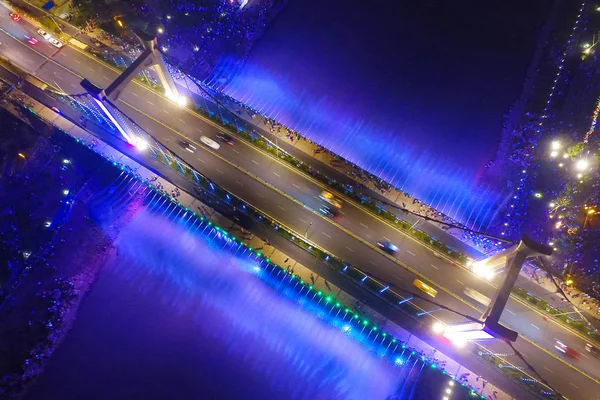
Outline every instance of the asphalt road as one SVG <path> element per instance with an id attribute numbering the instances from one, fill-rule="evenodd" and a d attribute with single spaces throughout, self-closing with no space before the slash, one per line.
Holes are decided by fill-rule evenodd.
<path id="1" fill-rule="evenodd" d="M 478 318 L 484 307 L 463 295 L 465 287 L 471 287 L 489 297 L 493 297 L 494 286 L 443 259 L 435 257 L 431 251 L 353 204 L 345 203 L 343 213 L 336 222 L 323 217 L 316 211 L 321 204 L 318 195 L 322 189 L 314 182 L 281 164 L 269 156 L 238 140 L 234 146 L 222 145 L 218 151 L 208 151 L 198 144 L 194 153 L 186 152 L 179 144 L 182 135 L 197 143 L 202 134 L 215 139 L 218 129 L 184 109 L 180 109 L 170 101 L 137 84 L 132 84 L 122 97 L 119 108 L 188 162 L 217 183 L 301 234 L 306 233 L 309 239 L 339 257 L 400 289 L 416 291 L 412 284 L 415 275 L 369 246 L 386 237 L 401 248 L 397 259 L 426 276 L 440 288 L 436 301 Z M 599 385 L 567 365 L 568 361 L 595 378 L 600 378 L 600 361 L 584 354 L 585 341 L 555 323 L 545 322 L 539 314 L 518 302 L 511 300 L 502 318 L 503 323 L 519 332 L 529 340 L 519 339 L 515 345 L 554 387 L 569 398 L 598 398 Z M 100 86 L 106 86 L 117 76 L 116 72 L 77 50 L 66 46 L 59 52 L 35 33 L 35 29 L 23 21 L 16 23 L 9 19 L 7 13 L 0 13 L 0 52 L 15 63 L 68 93 L 83 93 L 79 83 L 82 75 Z M 582 360 L 565 360 L 553 349 L 557 338 L 582 353 Z M 437 311 L 435 316 L 446 322 L 463 321 L 462 317 L 443 311 Z M 500 353 L 511 353 L 507 346 L 499 342 L 492 342 L 488 346 Z M 232 163 L 267 182 L 281 191 L 276 191 L 236 168 Z M 418 300 L 414 302 L 425 310 L 433 310 L 437 307 Z M 37 37 L 39 41 L 34 47 L 27 43 L 27 36 Z M 508 360 L 518 366 L 525 367 L 515 356 L 509 356 Z M 56 62 L 48 62 L 43 55 L 52 56 Z M 461 302 L 449 293 L 453 293 L 465 299 Z"/>

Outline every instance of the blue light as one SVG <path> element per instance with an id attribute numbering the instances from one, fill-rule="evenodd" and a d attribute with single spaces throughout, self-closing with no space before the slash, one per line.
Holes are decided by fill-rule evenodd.
<path id="1" fill-rule="evenodd" d="M 361 282 L 365 282 L 367 280 L 368 276 L 366 274 L 361 280 Z"/>

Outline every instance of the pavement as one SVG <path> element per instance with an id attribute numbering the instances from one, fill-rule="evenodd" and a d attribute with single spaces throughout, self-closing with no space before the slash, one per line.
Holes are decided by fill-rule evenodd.
<path id="1" fill-rule="evenodd" d="M 333 254 L 388 282 L 400 291 L 413 291 L 412 282 L 417 275 L 429 280 L 440 289 L 436 301 L 478 318 L 485 307 L 464 295 L 464 288 L 470 287 L 491 298 L 496 290 L 496 282 L 487 282 L 435 255 L 430 250 L 369 213 L 357 204 L 346 202 L 340 220 L 333 221 L 323 217 L 316 211 L 321 203 L 317 196 L 323 188 L 314 181 L 283 164 L 269 155 L 239 140 L 234 146 L 222 145 L 218 152 L 207 149 L 197 142 L 202 135 L 215 138 L 219 128 L 185 109 L 179 108 L 167 99 L 134 82 L 118 104 L 119 108 L 191 165 L 223 187 L 328 250 Z M 571 398 L 599 398 L 600 361 L 584 354 L 585 339 L 555 323 L 544 321 L 541 315 L 522 303 L 511 299 L 502 318 L 502 323 L 519 331 L 521 335 L 515 345 L 556 389 Z M 8 18 L 8 13 L 0 13 L 0 50 L 4 56 L 67 93 L 83 93 L 78 81 L 84 76 L 100 86 L 106 86 L 117 76 L 117 72 L 77 49 L 66 46 L 59 52 L 41 39 L 34 49 L 27 43 L 26 36 L 36 36 L 35 28 L 24 22 L 16 23 Z M 580 361 L 564 359 L 553 347 L 558 338 L 584 355 Z M 402 249 L 394 259 L 377 251 L 375 245 L 380 239 L 388 239 Z M 437 317 L 449 323 L 463 320 L 445 311 L 438 311 Z M 180 144 L 183 138 L 198 148 L 192 153 L 184 150 Z M 498 346 L 498 352 L 506 352 L 506 347 L 497 341 L 489 347 Z M 56 102 L 63 113 L 68 114 L 74 111 Z M 421 302 L 416 303 L 424 309 L 432 309 L 431 305 Z M 27 88 L 37 96 L 45 97 L 33 88 Z M 46 97 L 43 101 L 51 102 L 56 100 Z M 74 121 L 79 120 L 79 115 L 72 115 Z M 515 365 L 524 365 L 515 359 Z"/>

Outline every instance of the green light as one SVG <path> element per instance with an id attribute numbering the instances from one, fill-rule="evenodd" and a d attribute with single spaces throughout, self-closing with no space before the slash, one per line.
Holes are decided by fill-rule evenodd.
<path id="1" fill-rule="evenodd" d="M 302 284 L 306 283 L 302 280 L 300 280 L 301 284 Z"/>
<path id="2" fill-rule="evenodd" d="M 355 314 L 354 317 L 355 319 L 359 319 L 359 315 L 357 314 Z"/>
<path id="3" fill-rule="evenodd" d="M 363 322 L 363 325 L 367 326 L 368 325 L 368 321 L 367 320 L 363 320 L 362 324 Z"/>
<path id="4" fill-rule="evenodd" d="M 309 285 L 309 289 L 312 290 L 313 288 L 313 286 L 311 285 Z"/>
<path id="5" fill-rule="evenodd" d="M 340 307 L 340 303 L 339 302 L 334 305 L 339 308 Z"/>
<path id="6" fill-rule="evenodd" d="M 379 330 L 378 329 L 378 328 L 374 326 L 373 329 L 375 331 Z"/>
<path id="7" fill-rule="evenodd" d="M 396 343 L 398 341 L 396 339 L 392 339 L 392 343 Z"/>
<path id="8" fill-rule="evenodd" d="M 265 259 L 267 260 L 265 261 L 270 262 L 270 259 L 268 258 Z"/>
<path id="9" fill-rule="evenodd" d="M 346 313 L 350 312 L 350 311 L 347 307 L 345 310 Z"/>
<path id="10" fill-rule="evenodd" d="M 325 302 L 331 302 L 332 298 L 331 296 L 327 296 L 325 300 L 327 301 Z"/>
<path id="11" fill-rule="evenodd" d="M 316 293 L 320 296 L 323 294 L 321 293 L 323 292 L 319 291 Z"/>
<path id="12" fill-rule="evenodd" d="M 261 256 L 262 254 L 261 253 L 257 251 L 256 254 L 257 256 Z"/>
<path id="13" fill-rule="evenodd" d="M 388 334 L 384 332 L 382 333 L 383 337 L 386 337 L 387 335 Z"/>

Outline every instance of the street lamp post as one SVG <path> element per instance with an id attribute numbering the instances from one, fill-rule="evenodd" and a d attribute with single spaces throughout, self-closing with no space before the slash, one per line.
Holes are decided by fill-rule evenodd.
<path id="1" fill-rule="evenodd" d="M 596 215 L 596 211 L 595 209 L 591 209 L 587 211 L 583 226 L 582 230 L 583 229 L 585 229 L 587 222 L 589 217 L 594 215 L 595 213 Z"/>
<path id="2" fill-rule="evenodd" d="M 307 238 L 308 238 L 307 234 L 308 234 L 309 229 L 312 225 L 312 220 L 307 227 L 304 235 L 306 239 Z"/>

